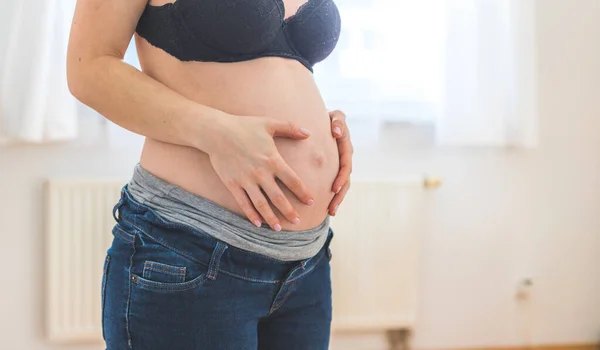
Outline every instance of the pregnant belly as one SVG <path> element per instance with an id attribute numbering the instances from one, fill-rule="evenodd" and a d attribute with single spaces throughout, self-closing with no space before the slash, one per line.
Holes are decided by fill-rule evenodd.
<path id="1" fill-rule="evenodd" d="M 185 72 L 185 77 L 166 83 L 184 95 L 199 102 L 235 115 L 264 116 L 294 122 L 311 131 L 311 135 L 307 140 L 275 139 L 277 148 L 284 159 L 298 175 L 314 196 L 314 205 L 310 207 L 302 203 L 281 184 L 282 189 L 299 214 L 301 224 L 291 224 L 277 212 L 284 230 L 304 230 L 316 227 L 326 218 L 328 206 L 334 194 L 331 189 L 339 168 L 337 144 L 332 136 L 329 116 L 310 73 L 303 67 L 297 67 L 294 63 L 284 62 L 279 59 L 272 61 L 267 60 L 232 64 L 218 64 L 198 63 L 199 67 Z M 145 169 L 166 181 L 177 185 L 186 190 L 204 197 L 239 214 L 244 215 L 235 200 L 214 171 L 207 155 L 199 150 L 146 139 L 140 163 Z M 178 79 L 171 69 L 170 77 L 158 80 Z M 186 82 L 194 82 L 194 86 L 186 86 Z M 198 79 L 194 79 L 194 74 L 198 74 Z"/>

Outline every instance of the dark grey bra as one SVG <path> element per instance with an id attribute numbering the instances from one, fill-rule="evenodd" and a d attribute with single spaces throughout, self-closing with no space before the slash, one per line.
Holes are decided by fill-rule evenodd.
<path id="1" fill-rule="evenodd" d="M 340 15 L 336 6 L 332 0 L 309 0 L 290 18 L 284 19 L 285 13 L 283 0 L 178 0 L 174 3 L 170 3 L 160 6 L 147 5 L 137 25 L 136 32 L 150 43 L 182 61 L 233 62 L 248 60 L 260 57 L 273 56 L 295 59 L 312 71 L 314 65 L 329 56 L 335 47 L 339 38 L 341 25 Z"/>

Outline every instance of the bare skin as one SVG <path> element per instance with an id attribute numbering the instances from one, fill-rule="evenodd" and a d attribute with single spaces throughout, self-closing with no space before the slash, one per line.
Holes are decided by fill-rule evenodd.
<path id="1" fill-rule="evenodd" d="M 124 63 L 122 59 L 147 0 L 78 0 L 70 38 L 67 65 L 68 82 L 73 95 L 115 123 L 146 138 L 140 162 L 145 169 L 157 176 L 249 218 L 256 225 L 266 221 L 273 230 L 305 230 L 319 225 L 328 214 L 335 215 L 335 209 L 348 191 L 352 149 L 343 113 L 327 111 L 310 72 L 297 61 L 273 57 L 235 63 L 182 62 L 135 35 L 142 72 Z M 287 0 L 286 17 L 292 16 L 305 0 Z M 165 2 L 152 1 L 151 5 L 161 5 Z"/>

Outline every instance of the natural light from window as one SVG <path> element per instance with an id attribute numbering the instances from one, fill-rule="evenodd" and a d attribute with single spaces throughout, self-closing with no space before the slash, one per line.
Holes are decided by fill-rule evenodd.
<path id="1" fill-rule="evenodd" d="M 377 119 L 420 122 L 432 120 L 440 103 L 443 80 L 444 46 L 445 41 L 444 0 L 337 0 L 337 4 L 343 19 L 342 34 L 336 50 L 330 58 L 315 67 L 315 77 L 327 103 L 330 108 L 344 108 L 348 114 L 355 118 Z"/>

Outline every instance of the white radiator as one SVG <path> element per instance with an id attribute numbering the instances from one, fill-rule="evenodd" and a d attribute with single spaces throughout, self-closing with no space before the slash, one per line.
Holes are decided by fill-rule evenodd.
<path id="1" fill-rule="evenodd" d="M 333 254 L 334 330 L 378 330 L 410 327 L 415 319 L 417 300 L 419 245 L 423 198 L 423 179 L 416 177 L 400 181 L 354 182 L 351 190 L 332 223 L 335 235 L 332 245 Z M 105 255 L 112 239 L 111 229 L 114 224 L 112 208 L 117 201 L 124 181 L 90 180 L 50 180 L 47 187 L 46 326 L 47 335 L 51 340 L 61 342 L 97 342 L 101 340 L 100 288 Z"/>
<path id="2" fill-rule="evenodd" d="M 46 248 L 46 333 L 49 339 L 60 342 L 101 342 L 101 300 L 100 296 L 103 265 L 105 256 L 112 239 L 111 229 L 114 224 L 112 209 L 118 200 L 124 181 L 88 180 L 52 180 L 47 183 L 46 192 L 46 227 L 47 233 Z"/>
<path id="3" fill-rule="evenodd" d="M 333 257 L 332 262 L 333 306 L 334 313 L 333 324 L 334 331 L 379 331 L 412 328 L 416 319 L 419 279 L 419 264 L 421 233 L 421 225 L 424 218 L 424 188 L 436 183 L 424 182 L 421 177 L 392 181 L 353 182 L 351 189 L 333 221 L 334 238 L 332 242 Z"/>

